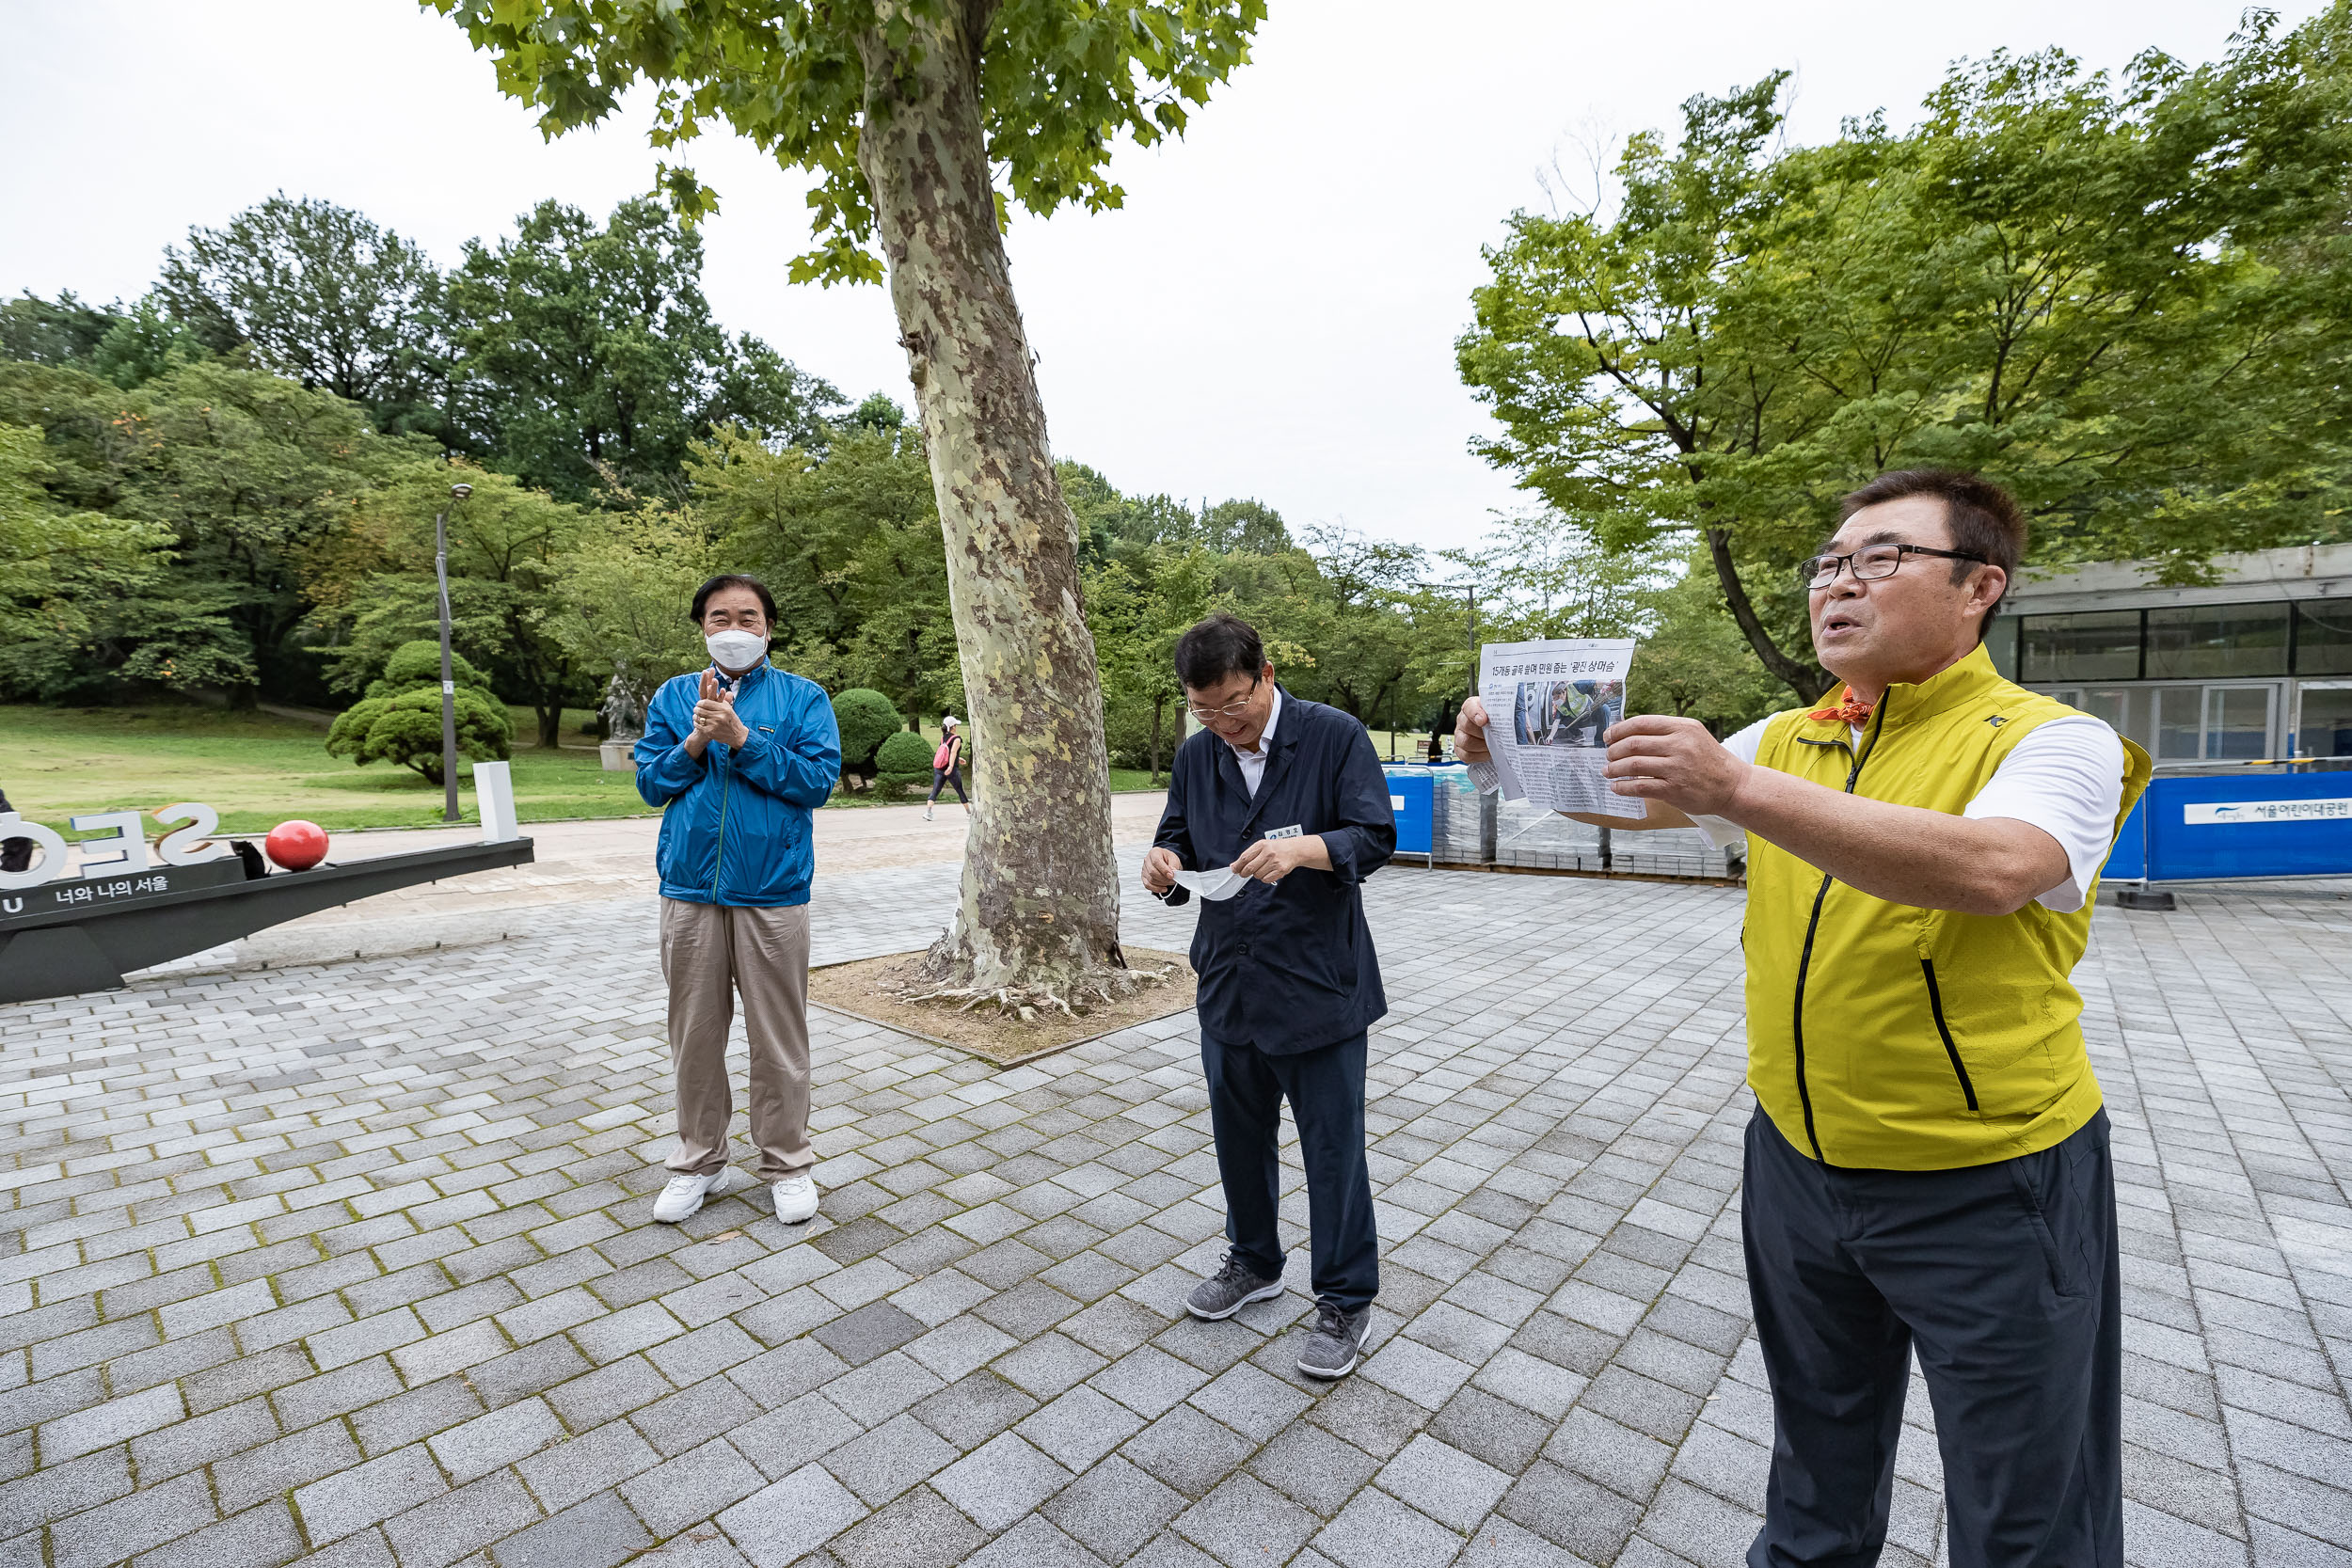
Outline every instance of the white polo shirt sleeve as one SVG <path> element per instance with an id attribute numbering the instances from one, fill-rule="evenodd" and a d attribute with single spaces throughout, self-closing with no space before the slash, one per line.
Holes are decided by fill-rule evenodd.
<path id="1" fill-rule="evenodd" d="M 2071 873 L 2066 880 L 2042 894 L 2036 901 L 2054 912 L 2071 913 L 2084 907 L 2086 893 L 2111 850 L 2122 795 L 2125 758 L 2121 738 L 2106 721 L 2076 713 L 2043 722 L 2020 740 L 1961 815 L 1971 819 L 2003 818 L 2026 822 L 2047 832 L 2064 850 Z M 1726 750 L 1754 764 L 1766 728 L 1779 714 L 1743 728 L 1724 741 Z M 1744 841 L 1745 831 L 1720 817 L 1693 816 L 1693 823 L 1719 850 Z"/>

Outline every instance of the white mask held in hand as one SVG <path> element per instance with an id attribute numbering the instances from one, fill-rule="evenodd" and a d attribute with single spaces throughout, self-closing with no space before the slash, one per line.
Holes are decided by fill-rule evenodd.
<path id="1" fill-rule="evenodd" d="M 731 673 L 745 672 L 764 658 L 768 646 L 768 638 L 749 631 L 731 629 L 709 634 L 706 639 L 707 647 L 711 657 L 722 671 Z"/>

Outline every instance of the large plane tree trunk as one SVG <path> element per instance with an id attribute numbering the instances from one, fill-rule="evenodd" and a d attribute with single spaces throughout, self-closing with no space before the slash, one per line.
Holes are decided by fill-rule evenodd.
<path id="1" fill-rule="evenodd" d="M 983 137 L 978 66 L 991 5 L 977 3 L 925 8 L 882 0 L 877 25 L 860 40 L 867 93 L 857 155 L 873 199 L 946 537 L 948 583 L 976 754 L 973 810 L 956 923 L 929 951 L 914 994 L 989 998 L 1014 1009 L 1056 1008 L 1122 991 L 1132 980 L 1121 954 L 1101 695 L 1094 646 L 1082 616 L 1073 519 L 1054 469 L 1029 348 L 1009 279 Z"/>

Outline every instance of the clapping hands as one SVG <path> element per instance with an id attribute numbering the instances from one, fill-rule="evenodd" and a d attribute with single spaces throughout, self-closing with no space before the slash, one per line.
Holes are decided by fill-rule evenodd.
<path id="1" fill-rule="evenodd" d="M 740 747 L 748 737 L 748 729 L 734 709 L 735 689 L 721 687 L 714 673 L 707 669 L 701 676 L 699 699 L 693 709 L 693 735 L 705 742 L 714 741 L 732 747 Z"/>

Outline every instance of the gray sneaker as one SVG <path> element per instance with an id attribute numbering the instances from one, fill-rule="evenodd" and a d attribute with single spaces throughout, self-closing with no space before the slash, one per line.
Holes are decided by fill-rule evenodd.
<path id="1" fill-rule="evenodd" d="M 1319 1301 L 1315 1323 L 1305 1336 L 1295 1365 L 1304 1374 L 1320 1379 L 1336 1379 L 1349 1374 L 1357 1366 L 1368 1338 L 1372 1309 L 1369 1305 L 1350 1314 L 1327 1301 Z"/>
<path id="2" fill-rule="evenodd" d="M 1257 1275 L 1230 1250 L 1218 1273 L 1195 1287 L 1186 1299 L 1185 1308 L 1193 1317 L 1205 1321 L 1220 1321 L 1231 1317 L 1248 1304 L 1279 1296 L 1283 1289 L 1279 1275 L 1270 1279 Z"/>

